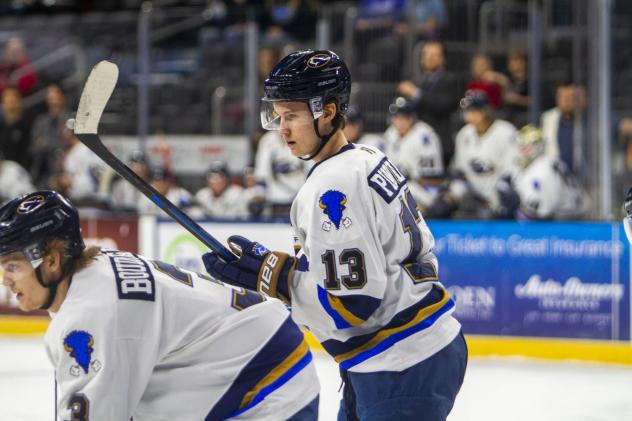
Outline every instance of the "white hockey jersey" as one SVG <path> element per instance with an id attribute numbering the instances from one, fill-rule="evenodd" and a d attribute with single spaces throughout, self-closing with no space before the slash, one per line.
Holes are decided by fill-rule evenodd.
<path id="1" fill-rule="evenodd" d="M 71 199 L 79 200 L 98 196 L 99 184 L 99 174 L 103 171 L 104 163 L 87 147 L 81 143 L 75 143 L 67 152 L 63 162 L 63 170 L 71 177 L 72 183 L 68 193 Z"/>
<path id="2" fill-rule="evenodd" d="M 112 192 L 110 196 L 111 204 L 115 209 L 124 210 L 137 210 L 139 201 L 145 196 L 141 192 L 125 179 L 121 178 L 116 180 L 112 185 Z"/>
<path id="3" fill-rule="evenodd" d="M 255 177 L 259 183 L 265 184 L 265 198 L 267 203 L 277 205 L 287 205 L 291 204 L 299 189 L 304 182 L 308 169 L 308 164 L 294 157 L 289 149 L 277 131 L 269 131 L 260 138 L 255 159 Z"/>
<path id="4" fill-rule="evenodd" d="M 248 202 L 250 199 L 245 195 L 242 187 L 235 185 L 230 185 L 221 195 L 216 197 L 213 192 L 209 187 L 202 188 L 196 193 L 195 198 L 208 216 L 218 218 L 244 218 L 248 217 Z"/>
<path id="5" fill-rule="evenodd" d="M 0 205 L 6 200 L 11 200 L 18 196 L 32 192 L 36 190 L 31 181 L 31 176 L 21 165 L 16 162 L 8 160 L 0 160 Z"/>
<path id="6" fill-rule="evenodd" d="M 553 159 L 548 156 L 542 155 L 535 160 L 515 178 L 515 186 L 520 198 L 520 210 L 527 218 L 538 219 L 572 218 L 581 216 L 587 211 L 587 202 L 585 193 L 580 184 L 570 172 L 564 163 Z"/>
<path id="7" fill-rule="evenodd" d="M 455 141 L 455 153 L 452 164 L 453 168 L 462 172 L 474 191 L 489 203 L 490 208 L 495 209 L 500 204 L 497 190 L 498 182 L 504 177 L 514 178 L 518 171 L 518 150 L 516 138 L 517 132 L 514 126 L 505 120 L 496 119 L 483 135 L 479 135 L 473 126 L 468 124 L 461 128 L 457 134 Z"/>
<path id="8" fill-rule="evenodd" d="M 359 372 L 401 371 L 433 355 L 455 338 L 461 326 L 452 316 L 454 302 L 439 281 L 437 260 L 432 251 L 434 239 L 409 191 L 405 178 L 393 163 L 379 150 L 367 146 L 348 144 L 338 153 L 315 165 L 292 205 L 291 220 L 297 239 L 300 259 L 291 287 L 292 315 L 297 322 L 307 326 L 343 369 Z"/>
<path id="9" fill-rule="evenodd" d="M 384 136 L 381 134 L 364 133 L 355 143 L 361 145 L 371 146 L 383 152 L 385 148 Z"/>
<path id="10" fill-rule="evenodd" d="M 54 314 L 45 336 L 47 352 L 56 372 L 57 389 L 57 416 L 59 420 L 105 420 L 164 421 L 237 420 L 284 420 L 300 410 L 318 395 L 319 385 L 308 346 L 302 333 L 292 321 L 284 305 L 278 300 L 263 300 L 258 294 L 228 287 L 218 282 L 164 263 L 153 261 L 127 252 L 103 251 L 89 266 L 74 275 L 67 296 L 58 313 Z"/>
<path id="11" fill-rule="evenodd" d="M 404 174 L 408 179 L 408 185 L 414 198 L 422 207 L 428 207 L 435 201 L 438 191 L 440 180 L 444 173 L 441 142 L 435 131 L 426 123 L 419 121 L 413 125 L 406 135 L 402 137 L 393 125 L 384 132 L 385 144 L 385 153 L 389 158 Z"/>

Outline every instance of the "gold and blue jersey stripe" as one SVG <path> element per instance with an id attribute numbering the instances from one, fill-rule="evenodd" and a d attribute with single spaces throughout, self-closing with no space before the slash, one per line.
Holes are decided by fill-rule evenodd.
<path id="1" fill-rule="evenodd" d="M 385 326 L 376 332 L 351 338 L 345 341 L 329 340 L 325 341 L 321 344 L 343 369 L 348 369 L 386 350 L 401 340 L 430 327 L 444 314 L 454 307 L 454 302 L 443 288 L 434 285 L 430 292 L 416 304 L 400 312 Z"/>
<path id="2" fill-rule="evenodd" d="M 269 395 L 287 382 L 309 364 L 312 359 L 312 355 L 302 333 L 289 316 L 278 330 L 240 372 L 229 388 L 213 407 L 207 415 L 204 421 L 218 421 L 234 417 L 250 409 L 265 399 Z"/>
<path id="3" fill-rule="evenodd" d="M 320 303 L 323 308 L 333 320 L 337 329 L 342 329 L 360 325 L 379 307 L 381 300 L 376 298 L 364 295 L 342 295 L 338 296 L 331 294 L 317 284 L 318 298 Z"/>

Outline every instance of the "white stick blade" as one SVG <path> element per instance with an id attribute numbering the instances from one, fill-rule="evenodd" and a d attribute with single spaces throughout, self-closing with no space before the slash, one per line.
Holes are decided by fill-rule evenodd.
<path id="1" fill-rule="evenodd" d="M 74 134 L 96 134 L 99 122 L 106 105 L 113 91 L 117 81 L 119 72 L 116 64 L 104 60 L 98 63 L 92 70 L 87 80 L 80 98 L 74 129 Z"/>

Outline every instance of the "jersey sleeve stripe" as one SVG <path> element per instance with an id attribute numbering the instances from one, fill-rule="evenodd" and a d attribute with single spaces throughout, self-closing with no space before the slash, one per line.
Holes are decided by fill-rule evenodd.
<path id="1" fill-rule="evenodd" d="M 330 353 L 343 369 L 348 369 L 376 355 L 393 346 L 396 342 L 432 326 L 441 316 L 454 308 L 454 302 L 449 296 L 448 292 L 437 286 L 433 286 L 431 292 L 414 305 L 400 312 L 382 329 L 372 334 L 355 337 L 344 342 L 333 340 L 324 341 L 322 345 Z"/>
<path id="2" fill-rule="evenodd" d="M 438 281 L 438 272 L 435 265 L 430 262 L 421 263 L 415 262 L 413 263 L 406 264 L 402 266 L 406 272 L 410 277 L 415 284 L 423 282 L 432 281 Z"/>
<path id="3" fill-rule="evenodd" d="M 207 415 L 204 421 L 218 421 L 233 417 L 255 406 L 297 374 L 311 362 L 312 356 L 303 335 L 288 315 L 288 317 L 278 330 L 245 366 L 224 394 L 211 409 Z"/>

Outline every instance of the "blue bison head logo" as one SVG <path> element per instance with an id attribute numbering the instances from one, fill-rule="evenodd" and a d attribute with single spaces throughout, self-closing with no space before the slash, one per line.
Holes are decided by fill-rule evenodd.
<path id="1" fill-rule="evenodd" d="M 93 350 L 94 339 L 91 334 L 85 331 L 74 330 L 68 334 L 64 340 L 64 348 L 83 370 L 87 374 L 89 370 L 89 366 L 91 359 L 91 354 Z"/>
<path id="2" fill-rule="evenodd" d="M 346 195 L 336 190 L 329 190 L 322 195 L 319 200 L 319 206 L 334 224 L 338 230 L 340 225 L 347 200 Z"/>

